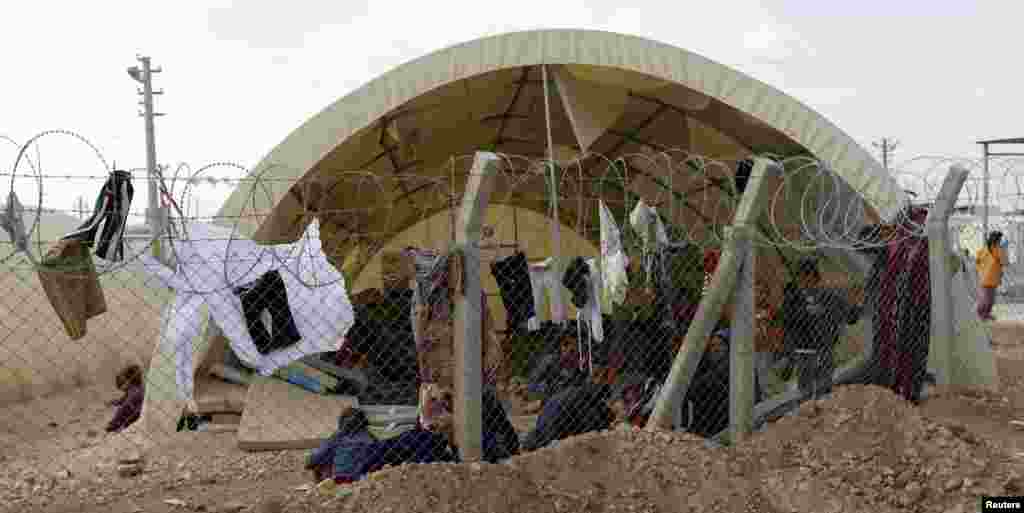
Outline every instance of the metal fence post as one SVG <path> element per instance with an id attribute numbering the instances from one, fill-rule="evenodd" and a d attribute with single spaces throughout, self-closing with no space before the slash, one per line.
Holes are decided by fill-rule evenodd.
<path id="1" fill-rule="evenodd" d="M 935 352 L 936 374 L 937 384 L 948 385 L 956 382 L 953 353 L 953 343 L 955 335 L 953 302 L 951 276 L 954 270 L 950 259 L 951 251 L 949 228 L 949 219 L 958 196 L 967 178 L 968 171 L 960 166 L 952 166 L 944 181 L 934 205 L 930 211 L 926 223 L 929 246 L 929 254 L 931 297 L 931 317 L 930 350 Z"/>
<path id="2" fill-rule="evenodd" d="M 462 254 L 462 292 L 454 301 L 455 394 L 454 403 L 454 435 L 463 461 L 480 461 L 482 453 L 482 315 L 479 241 L 484 218 L 497 169 L 501 161 L 497 155 L 490 153 L 478 152 L 468 177 L 456 228 L 456 243 Z"/>
<path id="3" fill-rule="evenodd" d="M 676 356 L 669 375 L 659 395 L 654 409 L 646 427 L 650 429 L 671 429 L 677 425 L 681 403 L 688 389 L 711 334 L 720 318 L 723 307 L 732 295 L 737 278 L 737 269 L 742 258 L 732 243 L 726 243 L 710 285 L 700 302 L 697 312 L 686 334 L 681 350 Z M 745 190 L 741 197 L 734 217 L 733 226 L 746 230 L 755 224 L 761 212 L 766 194 L 763 184 L 765 175 L 775 164 L 768 160 L 757 158 Z"/>
<path id="4" fill-rule="evenodd" d="M 727 239 L 734 249 L 739 264 L 737 281 L 734 290 L 734 313 L 731 323 L 729 395 L 731 441 L 735 443 L 744 439 L 752 432 L 755 389 L 755 313 L 755 277 L 756 253 L 753 249 L 750 230 L 747 226 L 738 226 L 729 229 Z"/>

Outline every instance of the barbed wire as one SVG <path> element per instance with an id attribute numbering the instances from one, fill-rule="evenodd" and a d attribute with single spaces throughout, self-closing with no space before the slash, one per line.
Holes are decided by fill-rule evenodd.
<path id="1" fill-rule="evenodd" d="M 622 204 L 631 202 L 626 188 L 637 176 L 656 175 L 667 177 L 668 187 L 663 187 L 664 202 L 670 210 L 694 200 L 692 192 L 679 199 L 681 184 L 702 185 L 696 199 L 700 204 L 715 203 L 702 221 L 718 228 L 728 225 L 738 201 L 737 190 L 727 179 L 736 167 L 736 161 L 721 161 L 679 150 L 618 155 L 613 158 L 589 152 L 559 166 L 557 182 L 561 190 L 576 190 L 578 197 L 560 194 L 560 200 L 584 203 L 593 200 L 584 196 L 583 188 L 597 186 L 596 198 L 609 204 L 617 201 L 611 190 L 622 191 Z M 766 154 L 782 172 L 782 179 L 770 193 L 770 211 L 774 214 L 787 199 L 801 202 L 796 230 L 782 226 L 778 217 L 772 214 L 757 244 L 804 251 L 825 247 L 834 249 L 861 250 L 886 242 L 862 239 L 859 232 L 869 207 L 861 201 L 849 201 L 839 209 L 828 207 L 842 203 L 840 196 L 845 186 L 841 177 L 810 157 L 793 157 L 782 159 Z M 224 161 L 205 165 L 193 170 L 188 164 L 179 164 L 168 176 L 166 167 L 160 169 L 155 178 L 175 204 L 188 204 L 194 188 L 201 184 L 228 183 L 248 186 L 248 205 L 269 205 L 274 198 L 270 191 L 278 183 L 299 184 L 298 174 L 270 164 L 256 171 L 234 162 Z M 31 168 L 40 190 L 31 232 L 35 233 L 42 211 L 62 211 L 43 207 L 43 180 L 106 180 L 106 175 L 43 174 L 25 155 L 41 138 L 53 136 L 69 137 L 84 144 L 96 155 L 104 170 L 109 172 L 110 166 L 100 150 L 84 136 L 68 130 L 50 130 L 36 135 L 20 146 L 11 172 L 0 174 L 11 178 L 11 192 L 22 163 Z M 438 194 L 435 204 L 453 205 L 451 177 L 426 177 L 411 175 L 382 176 L 368 172 L 344 171 L 318 180 L 328 194 L 339 185 L 362 181 L 376 192 L 383 192 L 389 180 L 403 186 L 432 187 Z M 976 168 L 979 164 L 976 159 L 953 157 L 919 157 L 900 164 L 902 168 L 925 165 L 919 173 L 896 172 L 897 180 L 917 179 L 925 197 L 933 197 L 937 192 L 936 172 L 943 166 L 955 164 Z M 544 178 L 551 163 L 541 158 L 503 154 L 505 178 L 524 184 L 533 179 Z M 409 206 L 390 205 L 386 207 L 340 208 L 330 205 L 317 205 L 318 216 L 370 215 Z M 188 221 L 214 220 L 233 224 L 232 238 L 239 237 L 239 222 L 267 217 L 271 212 L 240 212 L 225 216 L 189 216 Z M 1003 180 L 1012 179 L 1018 193 L 998 192 L 996 199 L 1024 197 L 1024 184 L 1005 159 L 1001 161 Z M 684 232 L 682 238 L 691 242 L 718 245 L 722 243 L 723 230 L 713 229 L 703 238 Z M 903 227 L 898 236 L 905 237 L 923 234 L 923 228 L 906 219 L 898 219 L 893 223 Z M 472 160 L 472 155 L 452 157 L 449 166 L 452 170 Z M 134 260 L 152 246 L 152 240 L 127 260 Z M 803 190 L 794 193 L 792 185 L 798 181 L 803 176 Z M 169 240 L 171 247 L 190 238 L 186 235 Z M 372 233 L 362 229 L 362 236 L 388 235 L 387 230 Z M 180 213 L 170 221 L 183 227 L 184 215 Z M 230 174 L 214 177 L 212 171 L 228 168 Z M 577 225 L 586 232 L 583 218 L 578 218 Z M 132 218 L 145 218 L 145 214 L 129 213 Z M 509 193 L 514 194 L 517 186 L 514 182 Z M 579 207 L 576 216 L 582 216 L 584 209 Z M 816 205 L 810 198 L 818 195 Z M 34 266 L 33 255 L 27 255 Z M 272 258 L 282 259 L 276 252 Z M 429 202 L 422 209 L 430 210 Z M 113 268 L 105 266 L 103 273 Z"/>
<path id="2" fill-rule="evenodd" d="M 385 280 L 384 252 L 413 245 L 445 255 L 456 249 L 456 218 L 475 155 L 456 155 L 426 174 L 324 169 L 310 174 L 273 163 L 252 168 L 230 161 L 160 167 L 152 179 L 168 212 L 165 233 L 136 232 L 121 262 L 100 262 L 97 270 L 112 300 L 107 314 L 94 322 L 90 343 L 69 344 L 59 326 L 41 326 L 46 299 L 34 276 L 41 258 L 30 251 L 18 262 L 6 262 L 10 314 L 0 317 L 3 336 L 0 370 L 31 384 L 67 366 L 83 373 L 83 365 L 115 352 L 117 362 L 145 360 L 172 376 L 146 375 L 147 396 L 173 398 L 195 367 L 178 359 L 183 352 L 200 353 L 201 342 L 167 343 L 167 330 L 213 333 L 210 310 L 171 323 L 183 295 L 199 300 L 235 293 L 272 269 L 311 290 L 344 282 L 358 310 L 358 321 L 341 340 L 329 340 L 331 362 L 338 362 L 346 351 L 362 353 L 371 392 L 351 391 L 363 405 L 400 405 L 416 412 L 428 358 L 416 336 L 445 337 L 455 315 L 436 315 L 420 333 L 413 326 L 413 290 L 403 284 L 397 294 L 374 285 Z M 607 236 L 601 212 L 609 212 L 627 255 L 644 264 L 645 235 L 631 219 L 642 200 L 665 226 L 666 245 L 696 248 L 698 259 L 722 249 L 749 181 L 737 180 L 737 170 L 752 163 L 672 149 L 612 155 L 588 152 L 565 161 L 502 153 L 490 204 L 507 208 L 488 222 L 490 234 L 480 246 L 508 243 L 533 258 L 557 253 L 586 275 L 584 256 L 599 261 L 601 241 Z M 780 316 L 795 287 L 804 287 L 796 272 L 782 273 L 789 260 L 816 253 L 856 253 L 918 245 L 926 234 L 924 223 L 910 211 L 938 200 L 944 173 L 954 163 L 976 172 L 978 162 L 946 157 L 915 158 L 894 174 L 901 186 L 915 191 L 894 219 L 878 219 L 874 208 L 841 176 L 814 158 L 761 155 L 768 163 L 754 249 L 774 256 L 755 264 L 755 314 L 759 340 L 784 346 L 778 325 L 805 331 L 809 340 L 833 339 L 819 354 L 758 348 L 756 352 L 780 354 L 757 369 L 762 404 L 794 388 L 819 393 L 813 377 L 868 355 L 870 334 L 832 312 L 818 320 Z M 499 347 L 500 359 L 487 352 L 488 394 L 516 389 L 530 403 L 521 410 L 546 415 L 533 401 L 567 400 L 563 390 L 580 386 L 580 374 L 536 377 L 545 360 L 560 374 L 566 360 L 586 378 L 595 378 L 594 362 L 623 374 L 606 380 L 641 385 L 643 402 L 651 398 L 680 350 L 692 316 L 718 264 L 706 260 L 695 267 L 699 284 L 658 283 L 663 298 L 650 299 L 650 280 L 630 280 L 631 287 L 605 326 L 605 355 L 587 342 L 595 331 L 566 316 L 533 332 L 522 328 L 518 303 L 554 310 L 554 295 L 535 304 L 532 287 L 549 287 L 549 282 L 516 281 L 501 253 L 481 266 L 484 295 L 478 304 L 488 323 L 481 328 L 481 347 Z M 63 212 L 44 205 L 44 189 L 82 180 L 101 185 L 114 170 L 93 143 L 68 131 L 50 131 L 19 145 L 14 167 L 0 170 L 3 177 L 31 179 L 39 188 L 39 201 L 27 207 L 39 245 L 57 242 L 63 234 L 42 241 L 44 212 Z M 711 439 L 728 421 L 728 377 L 727 354 L 729 314 L 722 312 L 709 339 L 708 364 L 700 363 L 685 399 L 686 429 Z M 42 168 L 38 142 L 44 136 L 67 136 L 99 155 L 98 162 L 81 162 L 84 176 L 48 173 Z M 551 435 L 537 419 L 522 445 L 529 451 L 580 429 L 598 429 L 590 414 L 603 409 L 585 401 L 563 409 L 564 430 Z M 826 284 L 830 301 L 871 294 L 884 288 L 859 266 L 841 260 L 831 264 L 845 282 Z M 208 216 L 192 215 L 182 209 L 212 181 L 237 185 L 218 214 Z M 999 190 L 991 197 L 1005 199 L 1021 194 L 1015 168 L 993 166 L 1010 187 Z M 285 431 L 306 431 L 290 414 L 269 419 Z M 975 205 L 981 196 L 977 187 L 965 187 L 955 204 Z M 968 276 L 959 299 L 978 300 L 975 277 Z M 325 259 L 339 272 L 334 278 L 304 265 Z M 928 287 L 920 278 L 892 295 L 923 301 L 910 287 Z M 550 223 L 573 243 L 556 244 L 545 231 Z M 263 238 L 281 238 L 281 244 L 261 245 L 252 240 L 259 227 Z M 600 301 L 593 297 L 580 306 L 572 289 L 576 314 Z M 486 409 L 484 423 L 504 415 L 500 407 Z M 320 314 L 322 305 L 295 304 L 295 309 Z M 553 290 L 570 290 L 564 275 L 555 277 Z M 148 257 L 157 241 L 168 261 Z M 374 289 L 383 299 L 354 298 Z M 957 319 L 958 328 L 969 328 L 976 319 Z M 922 309 L 901 307 L 900 314 L 916 315 Z M 870 229 L 879 223 L 889 230 L 881 236 Z M 139 320 L 142 326 L 127 334 L 124 327 Z M 915 317 L 904 326 L 927 326 Z M 520 211 L 531 213 L 519 228 Z M 874 335 L 893 330 L 878 324 Z M 873 371 L 889 364 L 867 362 Z M 162 413 L 177 420 L 179 411 Z"/>

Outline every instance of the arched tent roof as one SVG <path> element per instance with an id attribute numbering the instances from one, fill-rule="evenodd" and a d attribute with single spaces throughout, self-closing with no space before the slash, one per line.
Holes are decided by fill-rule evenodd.
<path id="1" fill-rule="evenodd" d="M 453 163 L 452 158 L 483 150 L 542 158 L 548 150 L 540 64 L 549 65 L 551 136 L 556 146 L 582 148 L 611 158 L 648 151 L 678 150 L 719 158 L 741 158 L 757 153 L 808 154 L 824 162 L 885 219 L 891 218 L 906 201 L 901 188 L 868 152 L 821 115 L 787 95 L 744 74 L 687 51 L 643 38 L 606 32 L 578 30 L 542 30 L 503 34 L 460 44 L 408 62 L 370 82 L 316 114 L 272 150 L 229 198 L 218 215 L 226 222 L 237 222 L 240 233 L 266 243 L 293 241 L 318 208 L 328 233 L 333 225 L 345 252 L 357 245 L 348 234 L 398 233 L 431 213 L 447 208 L 461 193 L 461 180 L 443 181 L 468 171 L 469 158 Z M 544 181 L 532 180 L 539 185 L 509 187 L 505 194 L 492 194 L 492 201 L 511 203 L 544 212 Z M 567 224 L 583 214 L 566 205 L 558 212 Z M 325 215 L 324 209 L 342 209 L 338 216 Z"/>

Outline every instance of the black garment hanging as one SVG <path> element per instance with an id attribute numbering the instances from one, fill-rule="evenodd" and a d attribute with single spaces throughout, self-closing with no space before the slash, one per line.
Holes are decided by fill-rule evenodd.
<path id="1" fill-rule="evenodd" d="M 126 223 L 134 193 L 130 174 L 125 171 L 113 171 L 103 186 L 97 198 L 92 216 L 76 230 L 64 236 L 62 240 L 78 240 L 93 248 L 97 257 L 110 261 L 117 262 L 124 260 L 124 234 Z"/>
<path id="2" fill-rule="evenodd" d="M 753 168 L 753 160 L 749 159 L 746 159 L 739 161 L 734 179 L 736 188 L 738 194 L 742 195 L 749 181 Z"/>
<path id="3" fill-rule="evenodd" d="M 533 294 L 528 265 L 525 253 L 519 252 L 505 259 L 491 262 L 491 271 L 499 288 L 502 301 L 508 314 L 508 328 L 514 330 L 520 327 L 536 315 L 533 300 Z"/>
<path id="4" fill-rule="evenodd" d="M 573 305 L 579 309 L 583 309 L 589 299 L 590 281 L 590 272 L 589 267 L 582 257 L 577 257 L 572 260 L 565 273 L 562 280 L 563 285 L 571 292 Z"/>
<path id="5" fill-rule="evenodd" d="M 284 282 L 277 270 L 264 273 L 252 286 L 235 288 L 234 293 L 240 298 L 248 330 L 259 353 L 265 355 L 273 351 L 290 346 L 301 340 L 301 336 L 295 324 L 291 313 Z M 269 334 L 261 316 L 265 310 L 270 312 L 273 330 Z"/>

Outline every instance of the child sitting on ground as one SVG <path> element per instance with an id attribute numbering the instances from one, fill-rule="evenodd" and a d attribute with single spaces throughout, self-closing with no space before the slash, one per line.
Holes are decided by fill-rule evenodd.
<path id="1" fill-rule="evenodd" d="M 338 430 L 311 453 L 306 463 L 306 469 L 311 470 L 316 483 L 333 477 L 336 482 L 354 482 L 361 478 L 367 471 L 363 453 L 377 441 L 367 430 L 369 424 L 364 411 L 346 405 L 338 419 Z"/>
<path id="2" fill-rule="evenodd" d="M 110 402 L 111 406 L 117 406 L 115 415 L 106 428 L 106 432 L 119 432 L 137 421 L 141 414 L 144 398 L 143 374 L 140 366 L 133 364 L 125 367 L 115 376 L 115 384 L 117 389 L 123 391 L 123 397 Z"/>

